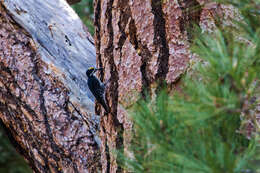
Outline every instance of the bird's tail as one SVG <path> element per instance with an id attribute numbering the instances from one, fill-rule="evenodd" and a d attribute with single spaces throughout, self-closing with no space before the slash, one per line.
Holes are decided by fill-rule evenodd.
<path id="1" fill-rule="evenodd" d="M 105 109 L 106 113 L 110 113 L 110 110 L 105 100 L 106 99 L 102 99 L 101 101 L 100 99 L 100 103 L 104 109 Z"/>

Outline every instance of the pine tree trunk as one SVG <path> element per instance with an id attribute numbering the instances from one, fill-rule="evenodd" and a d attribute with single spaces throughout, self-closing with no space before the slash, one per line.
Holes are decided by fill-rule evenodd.
<path id="1" fill-rule="evenodd" d="M 64 0 L 47 1 L 37 0 L 4 0 L 0 2 L 0 121 L 17 150 L 26 158 L 35 172 L 40 172 L 44 173 L 53 172 L 64 172 L 68 173 L 85 172 L 97 172 L 100 168 L 100 154 L 98 146 L 98 139 L 96 133 L 99 123 L 99 119 L 95 116 L 93 98 L 89 92 L 87 86 L 85 72 L 88 67 L 94 65 L 96 60 L 95 50 L 91 36 L 86 31 L 83 24 L 75 13 Z"/>
<path id="2" fill-rule="evenodd" d="M 95 40 L 97 56 L 97 66 L 105 68 L 99 75 L 104 82 L 109 81 L 106 96 L 108 104 L 112 111 L 108 114 L 105 114 L 103 109 L 97 103 L 96 112 L 101 115 L 100 130 L 100 135 L 102 143 L 101 154 L 102 172 L 123 172 L 118 163 L 116 156 L 113 151 L 117 149 L 124 149 L 127 153 L 127 147 L 131 139 L 130 132 L 132 128 L 132 124 L 128 116 L 126 108 L 130 108 L 140 97 L 144 97 L 146 92 L 153 97 L 165 81 L 170 88 L 175 88 L 182 74 L 184 73 L 192 56 L 189 51 L 189 46 L 193 39 L 194 24 L 199 25 L 202 30 L 209 29 L 214 23 L 214 17 L 223 8 L 214 3 L 207 3 L 203 0 L 198 1 L 194 0 L 180 0 L 176 1 L 170 0 L 95 0 L 94 4 L 95 12 L 95 25 L 96 31 Z"/>

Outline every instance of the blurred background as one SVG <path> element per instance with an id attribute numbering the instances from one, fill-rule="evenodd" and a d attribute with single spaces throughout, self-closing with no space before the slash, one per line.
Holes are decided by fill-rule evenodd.
<path id="1" fill-rule="evenodd" d="M 32 171 L 31 169 L 25 161 L 22 156 L 19 155 L 13 146 L 10 142 L 5 132 L 4 127 L 2 123 L 0 123 L 0 173 L 32 173 Z"/>
<path id="2" fill-rule="evenodd" d="M 18 154 L 16 150 L 10 142 L 4 130 L 3 124 L 1 122 L 0 124 L 0 173 L 32 173 L 32 170 L 23 158 L 23 157 Z M 93 12 L 93 0 L 81 0 L 81 2 L 74 5 L 72 5 L 72 7 L 76 12 L 82 20 L 87 27 L 92 36 L 94 35 L 94 31 L 93 20 L 94 19 Z"/>
<path id="3" fill-rule="evenodd" d="M 76 12 L 82 20 L 87 27 L 92 36 L 94 35 L 94 26 L 93 24 L 94 16 L 93 12 L 94 14 L 93 4 L 93 0 L 80 0 L 82 1 L 74 5 L 72 5 L 72 7 Z"/>

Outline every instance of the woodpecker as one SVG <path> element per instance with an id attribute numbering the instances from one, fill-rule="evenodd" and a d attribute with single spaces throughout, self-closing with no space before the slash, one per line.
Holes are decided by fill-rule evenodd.
<path id="1" fill-rule="evenodd" d="M 95 72 L 99 70 L 102 70 L 102 68 L 97 69 L 93 67 L 90 67 L 86 72 L 86 74 L 88 78 L 88 86 L 90 90 L 96 99 L 98 103 L 100 103 L 105 110 L 107 114 L 108 112 L 109 114 L 109 107 L 107 105 L 105 98 L 105 85 L 95 76 Z"/>

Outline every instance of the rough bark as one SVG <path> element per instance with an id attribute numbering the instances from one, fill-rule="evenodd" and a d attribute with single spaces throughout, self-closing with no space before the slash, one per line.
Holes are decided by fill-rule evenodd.
<path id="1" fill-rule="evenodd" d="M 128 117 L 126 109 L 131 107 L 140 97 L 145 97 L 146 93 L 154 97 L 164 82 L 171 88 L 175 88 L 181 76 L 185 71 L 192 56 L 189 51 L 189 46 L 193 39 L 194 24 L 199 25 L 203 30 L 208 29 L 214 24 L 214 15 L 223 9 L 215 3 L 209 3 L 205 0 L 180 0 L 176 1 L 170 0 L 95 0 L 94 4 L 95 12 L 95 25 L 96 31 L 95 40 L 97 56 L 97 66 L 105 69 L 99 75 L 104 82 L 109 81 L 106 95 L 107 101 L 112 111 L 110 114 L 105 114 L 103 109 L 97 104 L 96 109 L 97 113 L 101 115 L 100 130 L 100 135 L 102 143 L 101 148 L 101 152 L 102 172 L 109 172 L 113 173 L 122 171 L 112 151 L 123 148 L 127 151 L 127 146 L 131 138 L 128 133 L 132 128 L 132 124 Z"/>
<path id="2" fill-rule="evenodd" d="M 85 74 L 86 69 L 95 63 L 95 50 L 91 36 L 85 30 L 81 21 L 75 13 L 64 0 L 47 1 L 37 0 L 2 0 L 0 4 L 0 115 L 1 124 L 5 127 L 11 140 L 18 150 L 28 161 L 35 172 L 65 172 L 69 173 L 78 172 L 96 172 L 100 167 L 100 157 L 96 132 L 99 124 L 99 119 L 95 116 L 93 98 L 89 92 L 87 86 Z"/>

